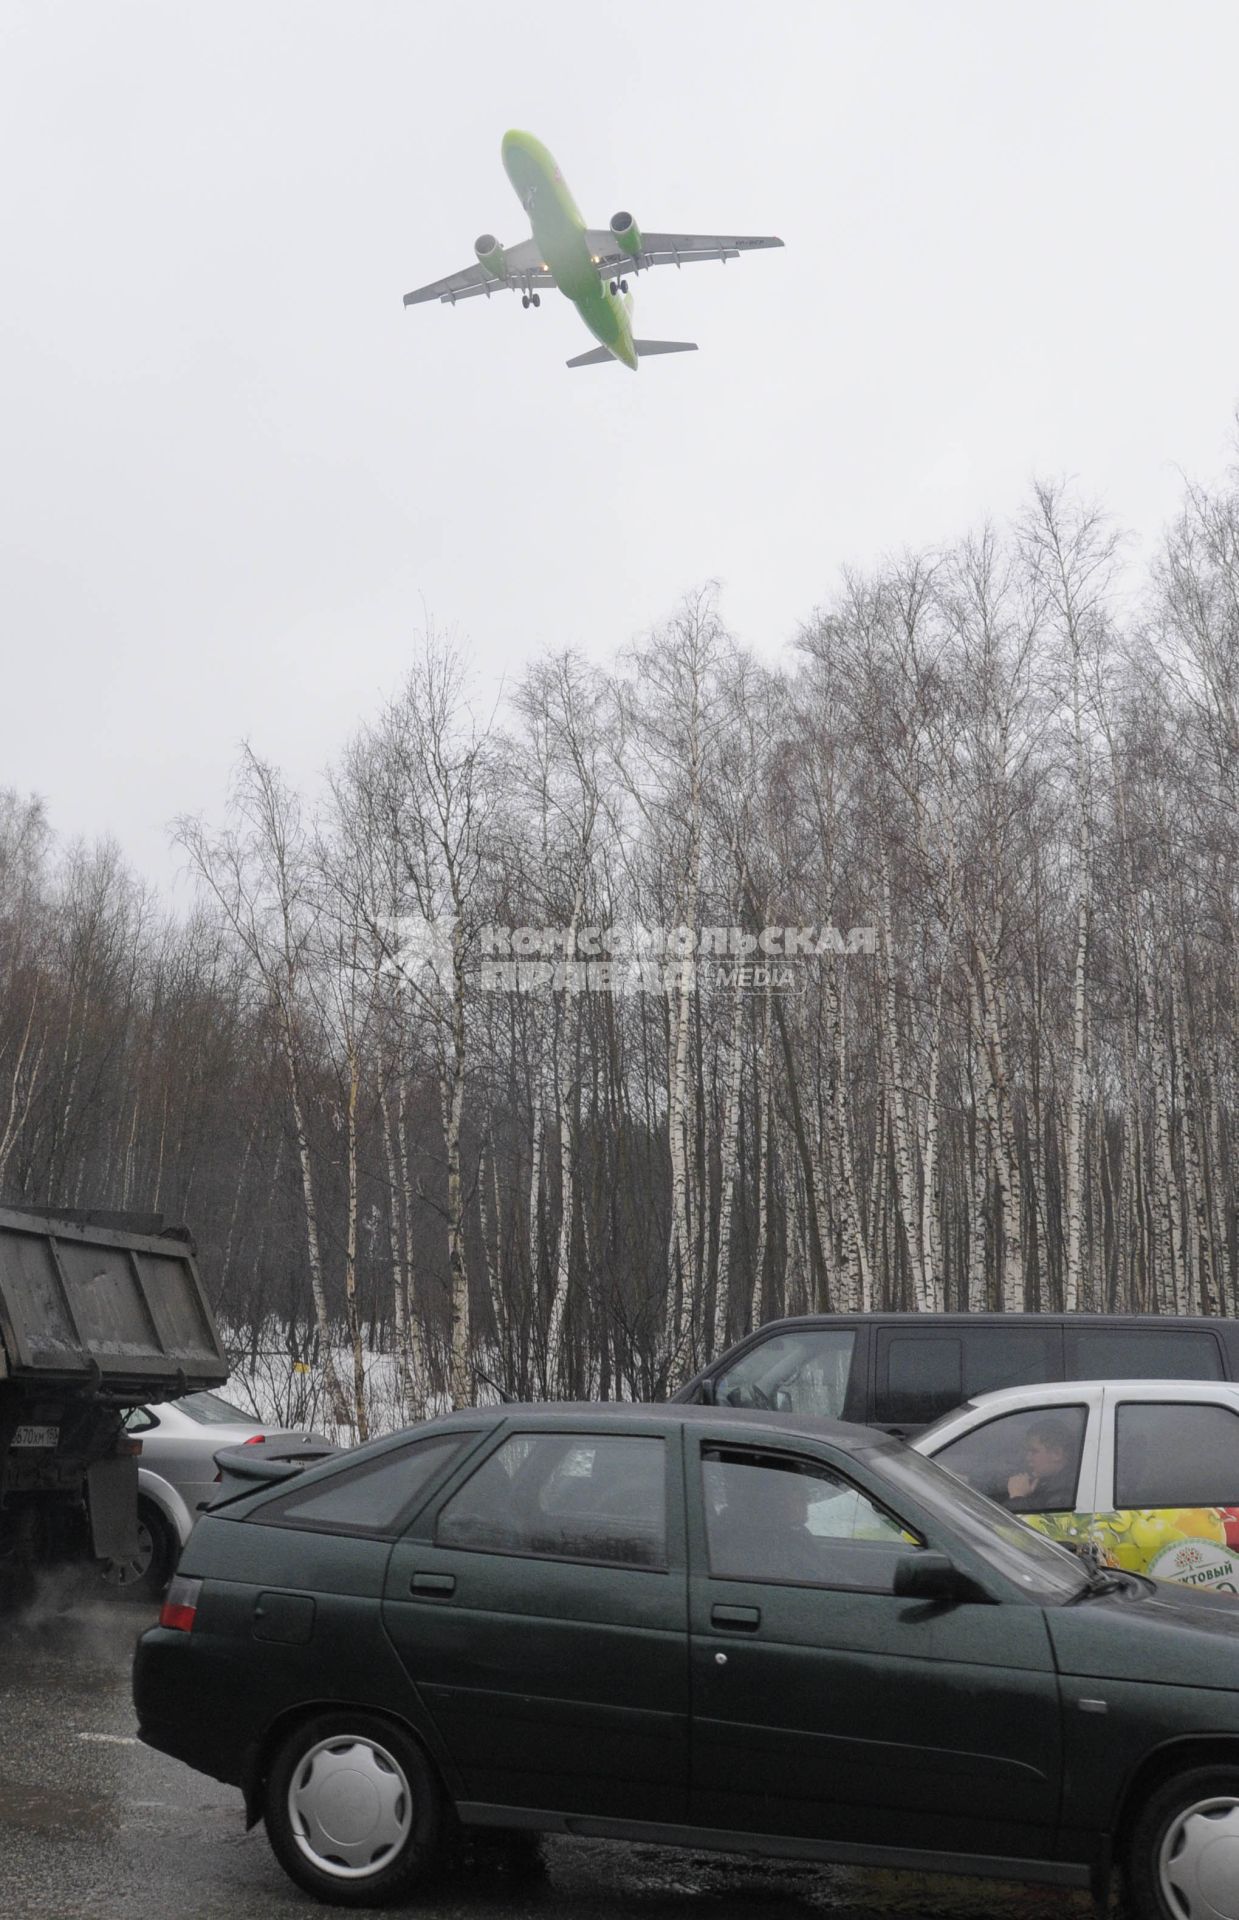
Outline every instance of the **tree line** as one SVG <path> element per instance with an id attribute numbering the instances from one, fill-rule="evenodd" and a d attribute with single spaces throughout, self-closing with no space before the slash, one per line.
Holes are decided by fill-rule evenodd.
<path id="1" fill-rule="evenodd" d="M 549 649 L 492 705 L 480 705 L 460 651 L 423 635 L 404 686 L 347 743 L 313 803 L 247 745 L 218 820 L 180 820 L 175 835 L 198 884 L 192 910 L 174 915 L 110 844 L 59 846 L 38 799 L 0 798 L 0 1192 L 8 1201 L 157 1210 L 191 1224 L 216 1312 L 255 1352 L 268 1341 L 315 1380 L 334 1417 L 368 1430 L 375 1354 L 389 1355 L 400 1413 L 489 1394 L 647 1397 L 665 1390 L 761 1318 L 813 1308 L 1238 1311 L 1235 1162 L 1239 707 L 1239 484 L 1191 489 L 1137 591 L 1106 518 L 1060 486 L 1037 485 L 1015 524 L 847 575 L 777 663 L 738 644 L 707 587 L 610 666 Z"/>

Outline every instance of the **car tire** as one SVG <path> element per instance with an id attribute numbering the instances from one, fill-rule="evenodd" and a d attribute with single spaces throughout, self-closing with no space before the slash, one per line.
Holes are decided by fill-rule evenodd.
<path id="1" fill-rule="evenodd" d="M 138 1552 L 132 1559 L 104 1561 L 101 1571 L 103 1583 L 108 1593 L 114 1598 L 150 1601 L 161 1599 L 175 1567 L 180 1545 L 171 1523 L 153 1501 L 141 1496 L 138 1502 Z"/>
<path id="2" fill-rule="evenodd" d="M 288 1875 L 304 1890 L 324 1901 L 345 1906 L 376 1906 L 399 1900 L 432 1873 L 442 1854 L 445 1819 L 444 1800 L 436 1774 L 413 1737 L 397 1725 L 363 1710 L 334 1710 L 301 1723 L 278 1748 L 268 1773 L 264 1796 L 264 1817 L 271 1848 Z"/>
<path id="3" fill-rule="evenodd" d="M 1215 1912 L 1239 1912 L 1239 1764 L 1190 1768 L 1171 1777 L 1151 1794 L 1136 1819 L 1125 1854 L 1125 1887 L 1129 1911 L 1138 1920 L 1197 1920 L 1198 1915 Z"/>

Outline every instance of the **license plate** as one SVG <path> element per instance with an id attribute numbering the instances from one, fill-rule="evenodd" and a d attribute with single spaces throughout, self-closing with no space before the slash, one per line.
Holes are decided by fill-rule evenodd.
<path id="1" fill-rule="evenodd" d="M 18 1427 L 13 1435 L 12 1446 L 16 1448 L 55 1448 L 58 1444 L 60 1431 L 58 1426 L 23 1425 Z"/>

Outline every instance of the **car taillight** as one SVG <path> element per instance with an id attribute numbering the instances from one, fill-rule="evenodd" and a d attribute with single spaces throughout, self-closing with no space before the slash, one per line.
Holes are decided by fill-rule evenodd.
<path id="1" fill-rule="evenodd" d="M 262 1433 L 249 1436 L 246 1441 L 242 1443 L 248 1445 L 264 1443 L 267 1436 Z"/>
<path id="2" fill-rule="evenodd" d="M 118 1456 L 140 1456 L 143 1449 L 143 1443 L 141 1439 L 126 1435 L 122 1435 L 117 1448 Z"/>
<path id="3" fill-rule="evenodd" d="M 189 1632 L 193 1630 L 196 1615 L 197 1603 L 201 1588 L 202 1580 L 183 1577 L 178 1575 L 173 1578 L 168 1588 L 159 1616 L 159 1626 Z"/>

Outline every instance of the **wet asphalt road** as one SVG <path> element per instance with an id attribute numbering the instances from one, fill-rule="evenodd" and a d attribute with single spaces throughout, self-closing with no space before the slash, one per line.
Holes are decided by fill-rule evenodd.
<path id="1" fill-rule="evenodd" d="M 0 1911 L 7 1920 L 305 1920 L 331 1912 L 297 1891 L 271 1857 L 262 1828 L 244 1833 L 240 1794 L 136 1743 L 128 1674 L 134 1641 L 154 1614 L 128 1604 L 61 1609 L 51 1601 L 37 1614 L 0 1621 Z M 772 1920 L 831 1915 L 834 1920 L 1087 1920 L 1093 1910 L 1083 1897 L 988 1883 L 755 1862 L 732 1857 L 555 1839 L 544 1843 L 542 1870 L 518 1875 L 490 1863 L 468 1861 L 407 1909 L 433 1920 Z"/>

